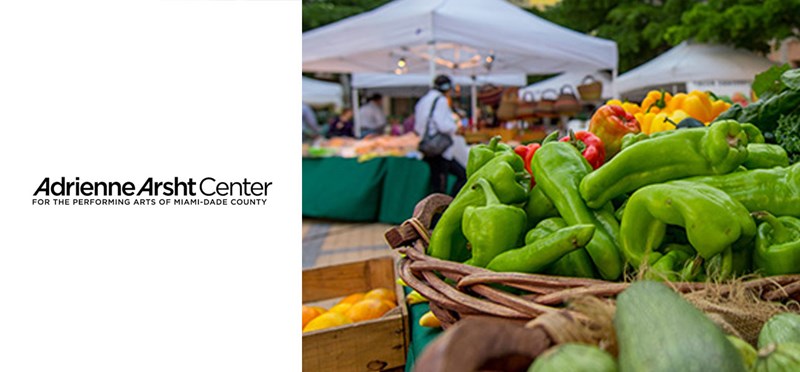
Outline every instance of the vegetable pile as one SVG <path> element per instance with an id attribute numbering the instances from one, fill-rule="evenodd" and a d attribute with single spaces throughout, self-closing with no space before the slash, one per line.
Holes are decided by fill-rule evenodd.
<path id="1" fill-rule="evenodd" d="M 428 254 L 434 257 L 495 270 L 617 280 L 631 274 L 650 279 L 680 281 L 725 280 L 744 274 L 774 275 L 800 273 L 800 165 L 793 153 L 799 146 L 800 113 L 789 113 L 772 127 L 731 118 L 738 106 L 708 99 L 709 95 L 696 92 L 671 96 L 660 92 L 649 95 L 636 114 L 611 103 L 597 109 L 588 131 L 579 131 L 561 138 L 549 137 L 542 142 L 513 148 L 494 138 L 489 144 L 472 147 L 467 166 L 467 182 L 440 217 L 430 237 Z M 639 119 L 655 112 L 680 123 L 691 118 L 701 124 L 661 128 L 659 120 L 651 123 L 647 130 Z M 800 87 L 797 70 L 782 73 L 783 92 Z M 768 143 L 764 132 L 771 127 L 782 136 L 781 143 Z M 768 107 L 760 100 L 746 107 Z"/>

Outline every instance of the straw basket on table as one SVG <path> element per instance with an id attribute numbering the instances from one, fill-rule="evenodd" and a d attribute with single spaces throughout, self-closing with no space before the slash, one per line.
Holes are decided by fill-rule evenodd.
<path id="1" fill-rule="evenodd" d="M 613 302 L 615 296 L 628 287 L 630 282 L 616 282 L 594 279 L 508 272 L 497 272 L 456 262 L 438 259 L 427 255 L 426 250 L 435 217 L 446 209 L 453 198 L 442 194 L 431 194 L 416 205 L 413 217 L 386 232 L 385 237 L 388 244 L 402 255 L 398 263 L 398 275 L 406 284 L 428 299 L 431 310 L 441 322 L 444 329 L 448 329 L 464 319 L 477 316 L 500 318 L 513 321 L 528 322 L 544 317 L 563 316 L 566 310 L 567 318 L 580 319 L 580 315 L 566 307 L 572 302 L 587 297 Z M 800 298 L 800 275 L 785 275 L 720 283 L 700 282 L 673 282 L 667 283 L 729 332 L 749 341 L 757 337 L 757 332 L 769 317 L 779 312 L 791 311 L 786 304 Z"/>

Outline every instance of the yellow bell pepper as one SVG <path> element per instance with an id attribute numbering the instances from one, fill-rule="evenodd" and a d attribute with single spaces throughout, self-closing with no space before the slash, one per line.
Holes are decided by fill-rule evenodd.
<path id="1" fill-rule="evenodd" d="M 618 99 L 611 99 L 606 102 L 606 105 L 611 105 L 622 106 L 623 102 Z"/>
<path id="2" fill-rule="evenodd" d="M 659 109 L 659 111 L 665 108 L 672 98 L 672 95 L 668 92 L 652 90 L 653 91 L 648 92 L 641 105 L 641 110 L 645 112 L 653 112 L 654 109 Z"/>
<path id="3" fill-rule="evenodd" d="M 711 108 L 712 120 L 714 119 L 722 113 L 730 108 L 731 104 L 721 100 L 718 100 L 711 103 Z M 708 124 L 707 122 L 706 125 Z"/>
<path id="4" fill-rule="evenodd" d="M 635 114 L 640 112 L 641 110 L 640 106 L 634 103 L 629 102 L 621 103 L 621 107 L 628 113 L 635 115 Z"/>
<path id="5" fill-rule="evenodd" d="M 688 115 L 704 123 L 709 122 L 713 119 L 712 115 L 711 102 L 707 94 L 696 90 L 691 92 L 690 92 L 681 106 L 682 109 L 685 110 Z"/>
<path id="6" fill-rule="evenodd" d="M 670 112 L 672 112 L 678 109 L 681 109 L 683 104 L 688 96 L 688 94 L 684 93 L 678 93 L 674 95 L 665 109 L 665 111 Z"/>
<path id="7" fill-rule="evenodd" d="M 641 132 L 646 134 L 650 134 L 650 129 L 652 122 L 653 118 L 655 117 L 656 113 L 650 112 L 646 113 L 640 112 L 636 114 L 633 114 L 640 126 Z"/>

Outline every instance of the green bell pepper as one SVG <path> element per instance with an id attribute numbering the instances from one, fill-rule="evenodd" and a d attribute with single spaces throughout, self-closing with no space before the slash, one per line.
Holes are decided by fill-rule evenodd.
<path id="1" fill-rule="evenodd" d="M 786 167 L 790 165 L 789 156 L 781 145 L 773 144 L 751 143 L 747 145 L 748 152 L 748 156 L 742 165 L 747 169 L 772 168 L 777 166 Z"/>
<path id="2" fill-rule="evenodd" d="M 474 266 L 483 267 L 496 256 L 501 253 L 517 247 L 520 241 L 526 225 L 526 216 L 524 211 L 518 207 L 501 203 L 495 194 L 490 183 L 483 178 L 478 178 L 472 188 L 481 188 L 484 193 L 486 202 L 485 206 L 467 206 L 464 211 L 462 227 L 463 233 L 470 245 L 472 258 L 468 262 Z"/>
<path id="3" fill-rule="evenodd" d="M 539 223 L 539 222 L 549 218 L 558 216 L 558 212 L 555 207 L 552 201 L 542 192 L 541 187 L 534 186 L 528 194 L 528 199 L 524 208 L 527 215 L 528 224 L 528 228 L 531 229 Z"/>
<path id="4" fill-rule="evenodd" d="M 568 253 L 545 268 L 545 272 L 552 275 L 575 277 L 596 278 L 597 274 L 593 263 L 584 248 Z M 557 231 L 568 226 L 565 220 L 559 217 L 552 217 L 543 220 L 527 233 L 525 239 L 525 244 L 528 245 Z"/>
<path id="5" fill-rule="evenodd" d="M 800 219 L 788 216 L 776 217 L 768 212 L 760 211 L 752 213 L 758 220 L 763 222 L 759 224 L 754 255 L 754 268 L 766 275 L 800 274 Z"/>
<path id="6" fill-rule="evenodd" d="M 592 240 L 586 245 L 585 249 L 602 277 L 607 280 L 616 280 L 621 276 L 623 269 L 622 258 L 615 239 L 616 232 L 605 230 L 613 225 L 606 223 L 601 223 L 594 211 L 585 204 L 578 191 L 578 186 L 583 178 L 592 172 L 592 167 L 576 148 L 567 142 L 551 142 L 543 145 L 536 153 L 533 158 L 533 170 L 537 185 L 554 204 L 559 214 L 569 225 L 590 224 L 596 227 Z"/>
<path id="7" fill-rule="evenodd" d="M 595 226 L 588 224 L 580 224 L 560 229 L 523 247 L 507 251 L 500 254 L 490 261 L 486 268 L 494 271 L 505 272 L 538 273 L 546 267 L 567 254 L 583 247 L 590 241 L 595 230 Z"/>
<path id="8" fill-rule="evenodd" d="M 639 268 L 643 263 L 655 264 L 662 256 L 658 251 L 665 237 L 667 225 L 675 225 L 684 227 L 690 244 L 705 260 L 723 252 L 739 240 L 746 241 L 753 238 L 756 232 L 756 226 L 745 207 L 720 190 L 703 184 L 680 181 L 674 181 L 666 183 L 645 186 L 633 193 L 628 201 L 621 225 L 620 231 L 622 250 L 626 260 L 635 268 Z"/>
<path id="9" fill-rule="evenodd" d="M 522 174 L 527 175 L 523 167 L 522 159 L 512 151 L 499 153 L 471 176 L 442 214 L 432 231 L 427 253 L 436 258 L 459 262 L 464 262 L 470 258 L 471 254 L 467 247 L 467 241 L 462 230 L 462 222 L 465 209 L 469 206 L 480 206 L 486 204 L 485 193 L 473 187 L 478 179 L 483 178 L 489 182 L 498 198 L 504 204 L 521 204 L 526 201 L 529 187 L 519 181 L 518 177 Z"/>
<path id="10" fill-rule="evenodd" d="M 796 163 L 788 167 L 776 167 L 768 169 L 756 169 L 730 173 L 725 175 L 695 177 L 685 178 L 686 181 L 705 184 L 720 189 L 742 204 L 751 212 L 760 211 L 766 211 L 778 216 L 789 216 L 800 217 L 800 163 Z"/>
<path id="11" fill-rule="evenodd" d="M 497 155 L 497 153 L 508 151 L 513 151 L 513 149 L 509 146 L 500 142 L 502 136 L 495 136 L 490 139 L 489 144 L 481 144 L 470 147 L 466 168 L 466 172 L 467 178 L 471 177 L 474 173 Z"/>
<path id="12" fill-rule="evenodd" d="M 680 271 L 692 257 L 692 255 L 683 250 L 670 250 L 654 263 L 649 268 L 644 274 L 644 278 L 650 280 L 656 280 L 677 281 L 681 280 L 681 276 Z"/>
<path id="13" fill-rule="evenodd" d="M 630 145 L 601 167 L 587 175 L 580 183 L 580 194 L 590 208 L 598 208 L 618 196 L 648 185 L 691 176 L 729 173 L 744 162 L 747 156 L 748 136 L 737 121 L 723 121 L 706 128 L 695 128 L 683 129 L 667 135 L 655 136 Z"/>

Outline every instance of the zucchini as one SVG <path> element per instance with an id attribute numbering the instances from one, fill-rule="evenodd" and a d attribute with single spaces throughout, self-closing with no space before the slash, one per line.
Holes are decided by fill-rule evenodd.
<path id="1" fill-rule="evenodd" d="M 614 323 L 619 350 L 618 364 L 621 372 L 645 371 L 656 372 L 710 372 L 714 371 L 741 372 L 746 370 L 741 356 L 722 330 L 704 314 L 663 283 L 651 281 L 640 281 L 632 284 L 618 296 Z"/>

